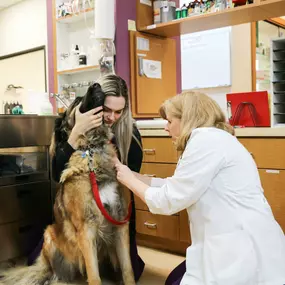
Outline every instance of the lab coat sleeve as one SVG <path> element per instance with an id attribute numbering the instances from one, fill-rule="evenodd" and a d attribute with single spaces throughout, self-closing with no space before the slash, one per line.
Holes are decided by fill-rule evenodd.
<path id="1" fill-rule="evenodd" d="M 145 199 L 150 211 L 155 214 L 170 215 L 174 214 L 189 207 L 198 201 L 200 197 L 204 194 L 209 187 L 214 177 L 223 166 L 225 161 L 223 149 L 218 141 L 212 143 L 207 136 L 207 134 L 201 134 L 189 141 L 185 150 L 183 156 L 178 165 L 173 176 L 164 180 L 165 183 L 159 187 L 149 187 L 145 193 Z"/>
<path id="2" fill-rule="evenodd" d="M 163 186 L 166 182 L 166 179 L 160 178 L 152 178 L 151 181 L 151 187 L 159 187 Z"/>

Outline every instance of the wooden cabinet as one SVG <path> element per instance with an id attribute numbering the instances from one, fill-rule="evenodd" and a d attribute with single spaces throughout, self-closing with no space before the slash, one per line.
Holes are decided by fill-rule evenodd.
<path id="1" fill-rule="evenodd" d="M 162 103 L 167 99 L 176 95 L 176 42 L 174 39 L 164 38 L 160 38 L 153 36 L 136 32 L 130 32 L 130 54 L 131 76 L 131 90 L 132 112 L 134 117 L 139 118 L 148 118 L 159 117 L 159 109 Z"/>
<path id="2" fill-rule="evenodd" d="M 279 138 L 240 138 L 239 140 L 252 155 L 256 163 L 258 168 L 282 169 L 285 169 L 285 139 Z"/>
<path id="3" fill-rule="evenodd" d="M 188 216 L 186 211 L 169 216 L 157 215 L 150 213 L 146 204 L 142 202 L 139 198 L 135 197 L 136 209 L 136 224 L 138 236 L 138 244 L 162 249 L 163 250 L 184 254 L 187 247 L 191 244 L 189 227 Z M 179 156 L 172 142 L 171 138 L 167 137 L 143 137 L 142 139 L 144 156 L 141 171 L 142 174 L 152 177 L 158 177 L 162 178 L 171 177 L 174 173 Z"/>
<path id="4" fill-rule="evenodd" d="M 146 211 L 136 210 L 136 226 L 137 232 L 142 234 L 159 237 L 165 238 L 170 240 L 174 240 L 179 241 L 179 217 L 175 215 L 170 216 L 156 215 Z"/>
<path id="5" fill-rule="evenodd" d="M 285 233 L 285 138 L 239 138 L 239 140 L 252 155 L 256 162 L 266 197 L 272 209 L 275 218 Z M 137 227 L 138 237 L 138 244 L 184 254 L 185 250 L 191 243 L 188 214 L 185 210 L 175 215 L 170 216 L 154 215 L 149 212 L 147 205 L 142 202 L 139 198 L 136 198 Z M 158 177 L 165 178 L 173 175 L 179 155 L 175 149 L 169 137 L 143 137 L 144 161 L 142 166 L 141 173 L 153 177 Z"/>
<path id="6" fill-rule="evenodd" d="M 260 176 L 265 195 L 272 209 L 275 218 L 280 225 L 285 234 L 285 170 L 273 170 L 259 169 Z"/>
<path id="7" fill-rule="evenodd" d="M 211 13 L 180 19 L 166 23 L 162 23 L 153 25 L 153 9 L 145 1 L 137 0 L 137 31 L 144 32 L 154 35 L 166 37 L 172 37 L 195 32 L 214 29 L 228 26 L 241 25 L 239 24 L 254 22 L 271 18 L 283 16 L 285 9 L 285 1 L 281 0 L 254 0 L 253 4 L 238 7 L 224 10 L 219 12 Z"/>
<path id="8" fill-rule="evenodd" d="M 263 189 L 266 197 L 272 209 L 275 218 L 285 233 L 285 138 L 239 138 L 239 140 L 252 155 L 255 161 L 258 168 Z"/>
<path id="9" fill-rule="evenodd" d="M 143 161 L 146 162 L 167 163 L 172 163 L 176 164 L 178 160 L 178 152 L 176 151 L 171 139 L 169 138 L 168 138 L 147 137 L 142 139 L 143 149 Z"/>

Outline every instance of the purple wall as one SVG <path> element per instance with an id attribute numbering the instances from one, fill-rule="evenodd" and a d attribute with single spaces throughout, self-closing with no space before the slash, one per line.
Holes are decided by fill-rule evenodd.
<path id="1" fill-rule="evenodd" d="M 129 40 L 128 23 L 128 19 L 132 20 L 136 20 L 136 0 L 116 0 L 116 20 L 115 18 L 116 26 L 116 37 L 115 41 L 116 49 L 116 73 L 122 77 L 126 81 L 128 86 L 130 87 L 130 71 Z"/>
<path id="2" fill-rule="evenodd" d="M 52 0 L 46 0 L 47 16 L 47 45 L 48 49 L 47 47 L 48 71 L 48 78 L 49 86 L 48 91 L 51 93 L 55 92 L 54 79 L 54 56 L 56 52 L 56 51 L 53 50 L 54 39 L 53 41 L 53 18 L 52 20 L 53 12 L 53 7 Z M 54 112 L 56 112 L 55 100 L 52 98 L 50 98 L 50 102 L 51 102 L 54 108 Z"/>

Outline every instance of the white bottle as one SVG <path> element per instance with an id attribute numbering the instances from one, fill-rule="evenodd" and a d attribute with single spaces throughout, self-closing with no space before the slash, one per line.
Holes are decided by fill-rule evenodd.
<path id="1" fill-rule="evenodd" d="M 42 93 L 38 94 L 41 95 L 40 106 L 39 111 L 39 115 L 53 115 L 53 107 L 49 100 L 49 94 L 47 93 Z"/>
<path id="2" fill-rule="evenodd" d="M 79 49 L 77 44 L 74 48 L 74 44 L 72 44 L 71 53 L 71 69 L 78 68 L 79 64 Z"/>

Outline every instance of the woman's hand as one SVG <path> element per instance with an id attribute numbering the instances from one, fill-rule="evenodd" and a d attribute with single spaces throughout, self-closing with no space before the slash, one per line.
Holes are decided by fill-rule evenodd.
<path id="1" fill-rule="evenodd" d="M 121 163 L 118 159 L 115 159 L 115 166 L 117 170 L 117 180 L 128 188 L 144 202 L 146 203 L 145 198 L 145 193 L 149 186 L 137 178 L 133 172 L 126 166 Z"/>
<path id="2" fill-rule="evenodd" d="M 118 181 L 130 189 L 134 188 L 132 187 L 137 178 L 135 176 L 131 170 L 125 165 L 123 165 L 117 158 L 115 161 L 115 165 L 117 172 L 117 177 Z"/>
<path id="3" fill-rule="evenodd" d="M 76 107 L 75 114 L 75 124 L 73 128 L 69 137 L 68 142 L 75 150 L 78 146 L 77 142 L 79 137 L 87 132 L 92 129 L 98 127 L 102 124 L 103 111 L 95 115 L 93 115 L 101 110 L 102 110 L 102 106 L 96 108 L 89 111 L 85 113 L 81 113 L 79 109 L 81 104 Z"/>

